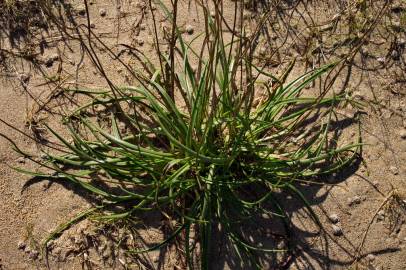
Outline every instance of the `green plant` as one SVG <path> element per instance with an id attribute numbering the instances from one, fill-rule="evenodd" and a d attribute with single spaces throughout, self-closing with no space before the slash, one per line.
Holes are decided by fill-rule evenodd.
<path id="1" fill-rule="evenodd" d="M 79 107 L 66 117 L 65 124 L 73 141 L 68 140 L 49 127 L 50 131 L 64 147 L 63 153 L 47 152 L 47 161 L 40 163 L 53 173 L 37 173 L 16 169 L 33 176 L 70 181 L 102 199 L 100 206 L 85 212 L 53 233 L 48 240 L 54 238 L 73 223 L 98 211 L 98 219 L 111 222 L 134 217 L 141 212 L 159 211 L 177 222 L 170 237 L 158 245 L 141 250 L 129 250 L 134 253 L 145 252 L 160 248 L 176 238 L 183 243 L 187 265 L 192 268 L 197 250 L 200 250 L 201 269 L 208 269 L 213 225 L 219 224 L 241 260 L 259 268 L 261 263 L 254 255 L 259 252 L 282 252 L 287 251 L 258 246 L 242 236 L 243 224 L 249 218 L 265 213 L 289 223 L 282 204 L 275 195 L 290 191 L 305 203 L 317 224 L 317 219 L 305 197 L 296 187 L 296 183 L 340 170 L 353 161 L 361 144 L 359 140 L 338 148 L 329 135 L 336 107 L 346 99 L 342 96 L 329 95 L 327 89 L 315 97 L 304 97 L 303 92 L 306 87 L 334 67 L 335 63 L 307 73 L 289 83 L 285 83 L 291 67 L 278 78 L 252 63 L 253 41 L 259 30 L 250 38 L 246 37 L 243 29 L 232 28 L 229 42 L 225 41 L 221 6 L 217 6 L 214 18 L 203 5 L 205 29 L 201 51 L 197 52 L 184 41 L 176 23 L 176 9 L 171 13 L 161 4 L 162 9 L 173 22 L 172 45 L 168 53 L 163 53 L 156 42 L 160 63 L 157 68 L 145 57 L 142 61 L 143 69 L 130 71 L 138 82 L 138 86 L 113 86 L 103 91 L 87 89 L 65 89 L 90 97 L 92 101 Z M 95 105 L 104 107 L 109 119 L 100 121 L 92 113 Z M 262 88 L 264 97 L 258 105 L 254 101 Z M 122 132 L 119 122 L 124 122 L 130 132 Z M 15 147 L 18 152 L 34 160 L 32 156 Z M 199 61 L 196 69 L 191 63 L 193 59 Z M 191 233 L 197 236 L 195 241 L 191 241 Z M 105 185 L 99 186 L 96 181 L 102 181 Z M 309 120 L 318 118 L 318 123 Z"/>

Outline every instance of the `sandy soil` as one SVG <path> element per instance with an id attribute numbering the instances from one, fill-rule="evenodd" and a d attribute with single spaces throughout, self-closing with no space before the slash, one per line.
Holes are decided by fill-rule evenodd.
<path id="1" fill-rule="evenodd" d="M 344 67 L 335 86 L 337 92 L 343 91 L 368 104 L 360 112 L 344 107 L 341 113 L 350 118 L 358 114 L 361 118 L 363 139 L 368 144 L 364 149 L 363 160 L 358 167 L 327 179 L 329 184 L 322 186 L 315 185 L 303 187 L 305 195 L 320 218 L 327 234 L 320 236 L 307 216 L 302 206 L 292 199 L 286 199 L 294 224 L 296 251 L 286 269 L 358 269 L 401 270 L 406 268 L 406 117 L 406 44 L 406 4 L 400 0 L 386 6 L 382 1 L 351 1 L 351 7 L 341 1 L 318 0 L 314 1 L 285 1 L 283 8 L 274 13 L 273 20 L 263 32 L 258 43 L 258 61 L 267 65 L 271 71 L 278 73 L 296 57 L 298 61 L 290 77 L 343 55 L 360 44 L 361 50 Z M 44 71 L 49 79 L 59 75 L 59 83 L 94 87 L 105 86 L 104 82 L 77 41 L 62 38 L 56 27 L 50 28 L 47 33 L 27 24 L 23 25 L 30 40 L 14 39 L 15 33 L 7 27 L 1 32 L 0 109 L 0 133 L 12 139 L 23 149 L 40 156 L 39 146 L 19 132 L 3 123 L 8 123 L 32 136 L 50 136 L 42 132 L 43 122 L 60 129 L 58 112 L 69 108 L 69 97 L 60 93 L 54 83 L 44 84 Z M 0 269 L 43 269 L 47 267 L 39 254 L 39 243 L 59 225 L 89 207 L 93 202 L 74 187 L 63 183 L 27 182 L 30 178 L 13 170 L 9 166 L 18 166 L 36 170 L 36 166 L 16 154 L 7 140 L 0 137 Z M 157 252 L 142 258 L 131 259 L 115 248 L 121 228 L 110 228 L 110 234 L 86 220 L 71 228 L 52 244 L 49 259 L 51 269 L 176 269 L 177 257 L 169 252 L 163 260 Z M 109 47 L 118 52 L 122 43 L 134 46 L 152 56 L 151 19 L 143 1 L 88 1 L 93 30 Z M 98 48 L 107 73 L 117 84 L 129 82 L 125 69 L 109 57 L 107 50 Z M 184 26 L 191 25 L 194 31 L 190 39 L 202 30 L 194 5 L 182 1 L 181 20 Z M 275 1 L 260 1 L 246 6 L 244 19 L 250 30 L 265 8 L 275 9 L 272 5 Z M 86 22 L 81 1 L 70 1 L 76 22 Z M 356 127 L 350 120 L 342 124 L 344 140 L 353 138 Z M 3 56 L 3 51 L 34 52 L 37 62 L 29 61 L 20 54 Z M 154 228 L 141 232 L 149 239 L 158 239 L 162 236 Z M 216 269 L 236 269 L 227 260 L 216 265 Z M 229 21 L 232 16 L 233 2 L 227 2 L 225 15 Z M 377 24 L 365 31 L 364 17 Z M 131 57 L 124 54 L 122 59 L 131 65 Z M 358 253 L 365 234 L 365 242 Z M 365 41 L 359 44 L 357 37 Z"/>

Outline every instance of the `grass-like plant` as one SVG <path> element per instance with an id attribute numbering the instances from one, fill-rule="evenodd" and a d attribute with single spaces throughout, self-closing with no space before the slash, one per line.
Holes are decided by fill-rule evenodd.
<path id="1" fill-rule="evenodd" d="M 35 173 L 19 170 L 40 177 L 70 181 L 100 198 L 100 206 L 86 212 L 59 228 L 48 240 L 55 237 L 75 222 L 98 210 L 100 220 L 115 221 L 135 217 L 142 212 L 160 211 L 168 219 L 176 221 L 172 234 L 160 244 L 129 252 L 137 253 L 155 250 L 176 239 L 184 244 L 183 250 L 188 266 L 192 269 L 197 254 L 202 269 L 208 269 L 213 234 L 212 230 L 220 224 L 221 230 L 245 264 L 260 267 L 261 263 L 255 255 L 259 252 L 279 252 L 273 247 L 260 246 L 243 236 L 245 222 L 260 214 L 267 214 L 272 218 L 279 218 L 289 223 L 284 207 L 276 195 L 287 191 L 297 195 L 309 209 L 315 221 L 318 222 L 303 194 L 298 190 L 296 184 L 302 180 L 313 180 L 339 170 L 353 161 L 361 144 L 358 139 L 353 143 L 338 147 L 330 132 L 335 109 L 346 98 L 324 91 L 315 97 L 304 95 L 306 87 L 336 65 L 331 64 L 309 72 L 286 84 L 289 68 L 279 77 L 273 76 L 253 63 L 254 41 L 259 29 L 253 34 L 253 38 L 247 38 L 243 28 L 225 25 L 222 14 L 221 5 L 217 5 L 215 17 L 202 5 L 205 16 L 205 32 L 197 36 L 203 41 L 200 51 L 196 51 L 183 38 L 176 24 L 176 9 L 170 13 L 162 4 L 162 9 L 172 21 L 174 26 L 169 52 L 162 52 L 156 42 L 160 63 L 155 66 L 146 58 L 142 58 L 142 68 L 129 70 L 138 82 L 135 86 L 112 86 L 106 90 L 66 89 L 92 98 L 90 102 L 78 108 L 65 118 L 65 124 L 72 138 L 68 140 L 49 127 L 50 132 L 59 140 L 64 152 L 59 154 L 54 151 L 47 153 L 47 161 L 40 164 L 53 172 Z M 94 112 L 94 106 L 102 107 L 107 116 L 103 121 Z M 226 42 L 224 32 L 226 26 L 231 34 Z M 260 93 L 263 99 L 258 103 L 255 99 Z M 128 131 L 123 131 L 120 122 L 125 124 Z M 21 154 L 31 156 L 15 147 Z"/>

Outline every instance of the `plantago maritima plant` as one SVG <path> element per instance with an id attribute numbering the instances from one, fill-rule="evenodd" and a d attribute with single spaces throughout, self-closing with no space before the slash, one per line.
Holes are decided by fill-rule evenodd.
<path id="1" fill-rule="evenodd" d="M 173 240 L 183 238 L 184 252 L 188 267 L 193 268 L 194 255 L 199 249 L 201 269 L 208 269 L 214 224 L 220 224 L 222 231 L 244 263 L 260 267 L 260 261 L 254 255 L 261 252 L 279 252 L 275 249 L 257 245 L 240 234 L 243 221 L 262 213 L 273 212 L 275 217 L 287 219 L 282 205 L 275 195 L 286 190 L 295 194 L 308 206 L 308 202 L 295 186 L 297 181 L 316 178 L 321 175 L 335 172 L 347 165 L 356 157 L 360 142 L 338 147 L 330 142 L 331 121 L 335 109 L 345 98 L 341 96 L 329 96 L 326 90 L 316 97 L 304 96 L 304 88 L 333 68 L 334 63 L 306 73 L 286 84 L 289 69 L 278 78 L 255 65 L 252 58 L 255 35 L 251 38 L 246 37 L 244 28 L 238 29 L 235 24 L 230 30 L 229 43 L 225 41 L 222 8 L 218 3 L 215 16 L 210 16 L 208 10 L 202 5 L 205 16 L 205 32 L 199 36 L 204 40 L 199 53 L 185 42 L 176 24 L 176 9 L 170 13 L 162 4 L 162 9 L 172 21 L 174 27 L 169 52 L 163 53 L 156 42 L 160 63 L 156 68 L 146 57 L 143 61 L 144 69 L 131 71 L 138 84 L 133 86 L 115 86 L 103 91 L 87 89 L 65 89 L 92 97 L 91 102 L 79 107 L 66 118 L 65 124 L 71 135 L 71 142 L 50 128 L 50 132 L 66 147 L 63 154 L 47 153 L 48 159 L 42 164 L 54 173 L 30 173 L 36 176 L 70 181 L 103 199 L 101 206 L 90 210 L 60 228 L 50 238 L 55 237 L 74 222 L 97 211 L 102 213 L 101 220 L 113 221 L 136 217 L 139 212 L 161 211 L 177 224 L 169 238 L 157 245 L 141 250 L 129 250 L 134 253 L 145 252 L 159 248 Z M 110 111 L 108 125 L 96 121 L 90 114 L 96 104 Z M 100 187 L 91 180 L 96 176 L 108 184 Z M 257 104 L 255 98 L 263 88 L 263 100 Z M 118 122 L 125 122 L 129 132 L 123 132 Z M 112 212 L 105 209 L 111 206 L 123 206 Z M 319 124 L 308 120 L 317 116 Z M 192 65 L 192 59 L 197 59 L 197 66 Z M 266 208 L 271 204 L 273 209 Z"/>

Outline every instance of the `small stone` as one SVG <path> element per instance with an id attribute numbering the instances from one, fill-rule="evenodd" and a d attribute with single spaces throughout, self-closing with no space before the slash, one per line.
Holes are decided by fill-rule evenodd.
<path id="1" fill-rule="evenodd" d="M 391 56 L 393 60 L 399 60 L 399 52 L 396 50 L 394 50 L 391 52 Z"/>
<path id="2" fill-rule="evenodd" d="M 333 223 L 335 224 L 339 222 L 340 220 L 338 215 L 336 214 L 332 214 L 329 216 L 329 220 Z"/>
<path id="3" fill-rule="evenodd" d="M 385 212 L 383 210 L 379 210 L 381 211 L 378 211 L 377 216 L 377 221 L 382 221 L 383 220 L 385 216 Z"/>
<path id="4" fill-rule="evenodd" d="M 360 204 L 361 202 L 361 197 L 357 195 L 355 196 L 347 199 L 348 205 L 351 206 L 355 204 Z"/>
<path id="5" fill-rule="evenodd" d="M 59 56 L 56 52 L 55 54 L 51 54 L 46 60 L 45 63 L 46 67 L 51 67 L 55 61 L 59 60 Z"/>
<path id="6" fill-rule="evenodd" d="M 22 73 L 21 75 L 20 73 L 20 77 L 19 75 L 21 81 L 25 83 L 27 83 L 29 81 L 30 77 L 30 75 L 26 73 Z"/>
<path id="7" fill-rule="evenodd" d="M 214 18 L 216 14 L 216 12 L 215 11 L 211 11 L 210 14 L 211 17 Z"/>
<path id="8" fill-rule="evenodd" d="M 54 240 L 49 240 L 51 241 L 48 241 L 46 245 L 49 250 L 50 250 L 54 248 L 55 244 Z"/>
<path id="9" fill-rule="evenodd" d="M 29 258 L 34 260 L 38 258 L 39 254 L 40 253 L 36 250 L 32 250 L 29 254 Z"/>
<path id="10" fill-rule="evenodd" d="M 369 52 L 367 48 L 362 47 L 360 50 L 361 54 L 365 56 L 368 56 L 369 54 Z"/>
<path id="11" fill-rule="evenodd" d="M 24 247 L 24 252 L 28 254 L 29 252 L 30 254 L 32 250 L 31 250 L 30 246 L 26 245 L 25 249 Z"/>
<path id="12" fill-rule="evenodd" d="M 140 38 L 137 38 L 137 43 L 139 46 L 143 46 L 144 44 L 144 39 Z"/>
<path id="13" fill-rule="evenodd" d="M 157 263 L 159 260 L 159 254 L 152 256 L 151 260 L 153 261 L 151 262 Z"/>
<path id="14" fill-rule="evenodd" d="M 399 135 L 402 139 L 406 139 L 406 129 L 402 129 L 399 133 Z"/>
<path id="15" fill-rule="evenodd" d="M 379 182 L 377 181 L 373 181 L 372 184 L 375 188 L 379 186 Z"/>
<path id="16" fill-rule="evenodd" d="M 337 236 L 341 236 L 343 233 L 341 227 L 340 227 L 336 225 L 332 225 L 332 227 L 333 235 Z"/>
<path id="17" fill-rule="evenodd" d="M 90 28 L 92 28 L 92 29 L 96 28 L 96 27 L 95 23 L 91 22 L 90 24 Z"/>
<path id="18" fill-rule="evenodd" d="M 390 166 L 390 169 L 389 167 L 390 172 L 394 175 L 398 175 L 399 172 L 397 167 L 395 166 Z"/>
<path id="19" fill-rule="evenodd" d="M 360 91 L 353 91 L 351 94 L 352 97 L 358 99 L 362 99 L 363 97 L 363 96 Z"/>
<path id="20" fill-rule="evenodd" d="M 187 25 L 186 28 L 186 32 L 190 35 L 192 35 L 194 32 L 194 30 L 193 26 L 189 25 Z"/>
<path id="21" fill-rule="evenodd" d="M 99 10 L 99 14 L 101 17 L 105 17 L 107 13 L 106 9 L 102 8 Z"/>
<path id="22" fill-rule="evenodd" d="M 21 164 L 24 164 L 26 161 L 24 157 L 19 157 L 16 161 Z"/>
<path id="23" fill-rule="evenodd" d="M 79 5 L 76 10 L 79 15 L 84 16 L 86 13 L 86 9 L 85 5 Z"/>
<path id="24" fill-rule="evenodd" d="M 376 256 L 373 254 L 369 254 L 366 256 L 366 260 L 370 262 L 373 262 L 375 260 Z"/>
<path id="25" fill-rule="evenodd" d="M 119 123 L 118 124 L 118 128 L 120 132 L 121 133 L 125 133 L 127 129 L 126 124 L 122 122 L 121 122 Z"/>
<path id="26" fill-rule="evenodd" d="M 385 57 L 379 57 L 376 59 L 379 63 L 384 64 L 386 60 Z"/>
<path id="27" fill-rule="evenodd" d="M 401 48 L 405 47 L 406 43 L 406 39 L 401 38 L 397 40 L 397 45 Z"/>
<path id="28" fill-rule="evenodd" d="M 23 250 L 25 249 L 26 245 L 26 243 L 22 240 L 20 240 L 17 245 L 18 249 Z"/>

